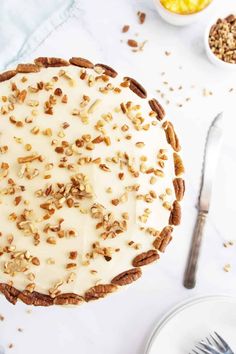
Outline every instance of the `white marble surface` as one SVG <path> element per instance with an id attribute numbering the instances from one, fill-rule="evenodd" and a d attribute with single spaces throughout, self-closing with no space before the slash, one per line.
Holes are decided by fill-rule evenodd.
<path id="1" fill-rule="evenodd" d="M 174 239 L 167 252 L 157 264 L 147 269 L 141 280 L 127 289 L 109 297 L 103 301 L 89 304 L 79 308 L 68 309 L 56 307 L 47 309 L 35 308 L 28 315 L 26 306 L 20 303 L 14 307 L 0 297 L 0 312 L 6 319 L 0 323 L 0 344 L 5 347 L 7 353 L 23 354 L 66 354 L 139 354 L 144 353 L 144 346 L 155 323 L 170 307 L 187 298 L 198 295 L 224 293 L 236 295 L 236 245 L 227 249 L 222 246 L 223 242 L 229 240 L 236 240 L 235 226 L 236 208 L 235 200 L 236 194 L 236 83 L 236 73 L 220 71 L 209 63 L 204 52 L 202 37 L 207 19 L 190 27 L 182 28 L 175 28 L 163 22 L 156 13 L 152 0 L 139 0 L 80 0 L 81 10 L 48 38 L 31 56 L 48 55 L 68 57 L 77 55 L 108 64 L 122 72 L 138 79 L 148 90 L 151 95 L 158 95 L 155 90 L 159 89 L 166 92 L 166 97 L 161 100 L 164 104 L 167 97 L 171 102 L 166 108 L 167 114 L 174 122 L 182 143 L 186 168 L 187 192 L 184 204 L 183 224 L 176 231 Z M 225 136 L 215 181 L 214 194 L 205 236 L 199 270 L 197 287 L 193 290 L 186 290 L 182 285 L 183 274 L 196 214 L 195 208 L 199 188 L 203 148 L 208 125 L 217 113 L 223 110 L 226 114 Z M 137 41 L 148 40 L 143 53 L 133 53 L 125 42 L 129 38 L 135 38 L 134 34 L 138 32 Z M 142 26 L 138 24 L 136 14 L 139 9 L 147 14 L 147 20 Z M 222 8 L 236 6 L 236 0 L 219 1 L 218 10 Z M 121 27 L 128 23 L 131 27 L 127 34 L 121 34 Z M 225 273 L 222 269 L 227 262 L 233 266 L 231 272 Z M 203 96 L 203 89 L 212 90 L 213 96 Z M 11 349 L 7 348 L 10 342 L 15 346 Z M 16 331 L 19 327 L 24 329 L 23 333 Z M 166 50 L 172 53 L 168 56 L 164 55 Z M 174 87 L 175 91 L 169 91 L 169 86 Z M 186 97 L 191 97 L 191 101 L 185 102 Z M 184 86 L 182 90 L 176 90 L 180 85 Z M 178 107 L 177 103 L 184 103 L 183 107 Z M 164 85 L 162 81 L 168 81 L 168 85 Z M 160 72 L 166 72 L 163 77 Z M 235 89 L 229 92 L 230 87 Z"/>

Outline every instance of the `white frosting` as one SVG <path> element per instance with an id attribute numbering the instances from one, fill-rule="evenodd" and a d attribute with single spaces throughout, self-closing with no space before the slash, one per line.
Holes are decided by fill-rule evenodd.
<path id="1" fill-rule="evenodd" d="M 114 110 L 120 103 L 130 101 L 141 106 L 141 112 L 146 124 L 157 120 L 149 116 L 150 108 L 147 101 L 140 98 L 127 88 L 123 88 L 121 93 L 110 92 L 104 95 L 97 89 L 107 84 L 99 80 L 90 88 L 86 81 L 79 78 L 80 68 L 71 66 L 63 68 L 74 80 L 74 86 L 70 86 L 70 81 L 61 76 L 50 91 L 42 90 L 37 93 L 28 92 L 24 104 L 16 103 L 14 111 L 4 115 L 0 114 L 0 147 L 5 145 L 9 148 L 7 153 L 0 155 L 0 162 L 7 162 L 11 168 L 8 177 L 0 180 L 0 191 L 7 186 L 7 179 L 11 178 L 19 185 L 25 186 L 26 190 L 9 196 L 1 195 L 0 213 L 1 217 L 0 230 L 2 234 L 0 238 L 0 247 L 5 247 L 7 238 L 11 233 L 15 238 L 10 246 L 15 246 L 17 251 L 27 251 L 40 259 L 40 267 L 30 264 L 27 272 L 17 272 L 14 277 L 4 272 L 4 263 L 10 260 L 10 253 L 4 253 L 0 258 L 0 282 L 12 281 L 15 287 L 23 291 L 30 282 L 26 275 L 33 271 L 35 275 L 35 290 L 47 294 L 49 289 L 60 280 L 65 280 L 71 272 L 65 268 L 67 263 L 77 262 L 77 269 L 72 270 L 75 274 L 75 281 L 62 284 L 59 289 L 63 292 L 71 292 L 82 294 L 89 288 L 99 283 L 109 283 L 114 276 L 132 267 L 132 260 L 138 254 L 152 248 L 154 237 L 148 233 L 140 230 L 140 226 L 151 227 L 161 231 L 164 226 L 168 225 L 170 211 L 163 207 L 163 201 L 158 198 L 159 195 L 165 193 L 166 188 L 171 188 L 174 175 L 172 148 L 167 142 L 160 122 L 155 126 L 151 125 L 148 131 L 137 131 L 127 116 Z M 17 228 L 16 222 L 7 220 L 9 215 L 14 212 L 19 216 L 25 208 L 34 210 L 35 219 L 40 219 L 46 212 L 38 206 L 48 198 L 36 198 L 35 190 L 44 189 L 46 184 L 61 183 L 70 183 L 70 176 L 81 173 L 87 175 L 94 192 L 93 198 L 80 201 L 82 206 L 87 209 L 94 203 L 100 203 L 108 210 L 113 212 L 116 219 L 122 220 L 121 214 L 128 211 L 129 217 L 127 230 L 116 237 L 103 240 L 100 236 L 101 230 L 94 229 L 98 219 L 92 219 L 90 213 L 82 214 L 79 208 L 68 208 L 65 203 L 63 208 L 55 212 L 51 219 L 36 223 L 41 239 L 39 245 L 34 245 L 32 236 L 25 236 L 23 232 Z M 111 112 L 113 120 L 105 124 L 105 129 L 111 140 L 111 145 L 107 146 L 104 142 L 95 145 L 95 149 L 91 151 L 80 149 L 83 155 L 102 158 L 102 162 L 109 166 L 111 172 L 103 172 L 97 164 L 77 165 L 75 171 L 57 167 L 59 160 L 63 155 L 56 153 L 50 142 L 55 139 L 72 143 L 83 134 L 91 134 L 93 138 L 101 134 L 93 127 L 102 114 Z M 166 149 L 167 160 L 163 169 L 165 177 L 157 177 L 157 183 L 152 185 L 148 182 L 153 174 L 140 173 L 139 177 L 135 178 L 124 168 L 125 179 L 121 181 L 117 175 L 121 171 L 119 165 L 105 161 L 106 157 L 113 157 L 117 151 L 127 152 L 133 159 L 137 170 L 139 170 L 140 156 L 146 155 L 148 160 L 145 164 L 159 169 L 157 156 L 160 149 Z M 1 83 L 0 108 L 9 104 L 1 101 L 1 97 L 11 94 L 11 82 L 15 82 L 20 91 L 41 81 L 48 82 L 60 72 L 61 68 L 41 69 L 40 73 L 20 74 L 8 81 Z M 20 166 L 17 162 L 18 157 L 30 155 L 35 152 L 46 158 L 43 162 L 35 161 L 28 165 L 40 170 L 39 175 L 31 180 L 18 176 Z M 87 252 L 91 252 L 91 245 L 97 240 L 102 247 L 120 248 L 120 252 L 115 252 L 110 261 L 106 261 L 102 255 L 98 255 L 87 265 L 81 264 Z M 91 98 L 88 107 L 97 99 L 102 100 L 93 113 L 89 114 L 89 124 L 83 124 L 80 117 L 71 115 L 73 109 L 81 109 L 79 105 L 84 94 Z M 51 232 L 47 234 L 42 231 L 46 223 L 56 224 L 59 218 L 64 218 L 63 229 L 73 229 L 78 231 L 78 236 L 69 238 L 58 238 L 56 234 Z M 61 103 L 61 97 L 55 96 L 57 100 L 53 115 L 44 114 L 43 104 L 58 86 L 68 97 L 68 104 Z M 124 188 L 135 183 L 141 184 L 138 192 L 129 192 L 128 201 L 115 206 L 111 205 L 111 199 L 118 198 L 124 193 Z M 32 123 L 19 128 L 9 122 L 9 116 L 13 115 L 18 120 L 24 121 L 25 117 L 30 117 L 33 109 L 37 110 L 38 114 Z M 145 194 L 153 189 L 158 196 L 151 204 L 136 199 L 137 194 Z M 138 217 L 142 214 L 145 208 L 151 208 L 151 213 L 146 224 L 141 223 Z M 14 205 L 14 198 L 19 195 L 30 204 L 26 205 L 22 202 L 17 206 Z M 69 251 L 78 251 L 78 257 L 75 261 L 68 259 Z M 57 240 L 56 246 L 45 242 L 48 236 L 55 236 Z M 44 136 L 41 131 L 50 127 L 53 133 L 52 137 Z M 38 107 L 31 107 L 26 104 L 29 100 L 36 100 L 40 102 Z M 109 79 L 113 85 L 118 87 L 123 78 Z M 140 249 L 135 249 L 127 244 L 131 240 L 140 245 Z M 30 131 L 35 126 L 40 127 L 40 133 L 34 136 Z M 80 155 L 74 155 L 68 158 L 71 163 L 76 163 Z M 53 170 L 45 171 L 44 166 L 48 163 L 54 163 Z M 145 143 L 145 148 L 136 148 L 135 143 L 141 141 Z M 28 152 L 24 149 L 24 144 L 32 144 L 32 150 Z M 67 122 L 71 125 L 66 130 L 61 128 L 62 122 Z M 126 123 L 130 129 L 124 133 L 120 128 Z M 174 192 L 166 198 L 172 204 L 174 197 Z M 54 258 L 55 265 L 46 263 L 48 258 Z M 63 130 L 65 134 L 63 138 L 57 136 L 58 132 Z M 22 138 L 23 143 L 17 143 L 13 137 Z M 51 178 L 47 180 L 42 178 L 46 174 L 52 174 Z M 110 194 L 105 191 L 109 186 L 114 191 Z M 128 140 L 123 137 L 128 134 L 132 135 L 132 139 Z M 21 81 L 23 76 L 28 77 L 26 82 Z M 91 270 L 96 270 L 97 274 L 91 274 Z M 86 71 L 96 75 L 93 70 Z M 118 125 L 117 129 L 113 129 L 114 124 Z"/>

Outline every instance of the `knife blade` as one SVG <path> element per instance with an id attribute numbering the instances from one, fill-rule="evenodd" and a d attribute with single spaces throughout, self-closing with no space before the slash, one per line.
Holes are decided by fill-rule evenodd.
<path id="1" fill-rule="evenodd" d="M 207 212 L 209 211 L 210 202 L 211 198 L 213 181 L 216 169 L 223 136 L 223 113 L 219 113 L 213 121 L 209 128 L 206 141 L 203 165 L 202 181 L 201 186 L 199 197 L 199 201 L 198 208 L 200 211 Z"/>
<path id="2" fill-rule="evenodd" d="M 198 262 L 201 246 L 203 236 L 203 232 L 207 216 L 209 210 L 212 192 L 212 187 L 217 165 L 223 137 L 223 113 L 219 113 L 215 118 L 211 124 L 209 128 L 206 140 L 203 162 L 203 166 L 201 186 L 197 208 L 198 210 L 198 214 L 193 234 L 192 242 L 191 246 L 188 260 L 184 280 L 184 286 L 189 289 L 195 288 L 196 282 L 196 277 Z"/>

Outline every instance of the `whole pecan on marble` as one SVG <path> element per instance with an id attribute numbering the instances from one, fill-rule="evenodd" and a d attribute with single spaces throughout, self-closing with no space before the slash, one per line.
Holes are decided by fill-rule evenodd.
<path id="1" fill-rule="evenodd" d="M 168 226 L 164 227 L 160 234 L 160 235 L 157 236 L 153 243 L 153 246 L 158 250 L 161 252 L 164 252 L 167 246 L 170 242 L 172 239 L 172 235 L 173 227 L 171 226 Z"/>
<path id="2" fill-rule="evenodd" d="M 46 67 L 44 68 L 51 67 L 55 67 L 68 66 L 69 64 L 69 62 L 61 58 L 51 57 L 39 57 L 34 60 L 35 64 L 41 67 Z"/>
<path id="3" fill-rule="evenodd" d="M 149 99 L 149 104 L 152 110 L 153 111 L 157 113 L 157 118 L 158 120 L 162 120 L 165 116 L 165 112 L 164 109 L 158 101 L 154 98 L 150 100 Z"/>
<path id="4" fill-rule="evenodd" d="M 80 67 L 85 68 L 93 68 L 94 66 L 92 62 L 86 59 L 79 57 L 71 57 L 73 58 L 69 59 L 70 64 Z"/>
<path id="5" fill-rule="evenodd" d="M 6 81 L 10 79 L 16 75 L 17 73 L 17 71 L 15 70 L 10 70 L 5 72 L 4 71 L 1 75 L 0 73 L 0 82 Z"/>
<path id="6" fill-rule="evenodd" d="M 134 267 L 138 267 L 146 265 L 151 263 L 159 259 L 159 256 L 156 250 L 148 250 L 150 251 L 144 252 L 138 255 L 134 258 L 132 263 Z"/>
<path id="7" fill-rule="evenodd" d="M 94 300 L 105 297 L 107 295 L 113 292 L 117 289 L 117 286 L 113 284 L 99 284 L 89 289 L 85 294 L 85 301 L 89 301 Z"/>
<path id="8" fill-rule="evenodd" d="M 94 66 L 102 68 L 104 70 L 104 74 L 113 78 L 115 78 L 116 77 L 118 73 L 112 68 L 110 66 L 103 64 L 99 63 Z"/>
<path id="9" fill-rule="evenodd" d="M 181 178 L 176 178 L 173 180 L 173 184 L 174 188 L 177 201 L 181 201 L 183 199 L 185 191 L 185 181 Z"/>
<path id="10" fill-rule="evenodd" d="M 181 207 L 178 201 L 176 201 L 178 200 L 174 201 L 171 213 L 169 219 L 169 221 L 170 225 L 174 225 L 176 226 L 180 224 L 181 218 Z"/>
<path id="11" fill-rule="evenodd" d="M 125 285 L 129 284 L 141 277 L 142 273 L 142 272 L 140 268 L 134 268 L 129 270 L 128 270 L 121 273 L 112 279 L 111 283 L 114 284 L 122 286 Z"/>
<path id="12" fill-rule="evenodd" d="M 129 77 L 124 77 L 124 80 L 129 82 L 129 88 L 136 94 L 140 97 L 142 98 L 146 98 L 147 97 L 147 93 L 143 86 L 134 79 Z"/>

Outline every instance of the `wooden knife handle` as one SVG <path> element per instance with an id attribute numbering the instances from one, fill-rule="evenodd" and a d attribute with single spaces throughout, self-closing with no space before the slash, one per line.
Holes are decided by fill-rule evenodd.
<path id="1" fill-rule="evenodd" d="M 196 281 L 196 276 L 198 263 L 199 255 L 201 247 L 202 239 L 203 235 L 203 231 L 206 219 L 207 213 L 201 211 L 198 215 L 194 230 L 192 241 L 192 243 L 190 251 L 186 270 L 184 280 L 184 286 L 189 289 L 191 289 L 195 287 Z"/>

